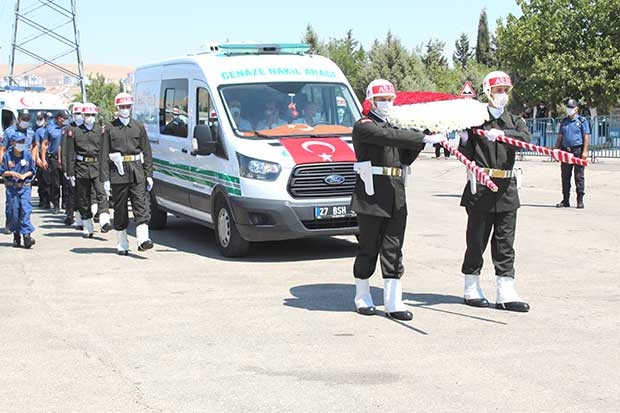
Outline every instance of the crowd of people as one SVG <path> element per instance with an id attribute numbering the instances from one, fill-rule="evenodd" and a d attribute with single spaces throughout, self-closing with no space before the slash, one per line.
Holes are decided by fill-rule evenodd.
<path id="1" fill-rule="evenodd" d="M 31 193 L 33 181 L 36 176 L 38 187 L 38 207 L 55 215 L 60 214 L 62 208 L 65 214 L 64 223 L 69 226 L 75 224 L 85 238 L 93 238 L 95 221 L 99 221 L 101 233 L 112 230 L 112 222 L 117 234 L 117 252 L 125 256 L 129 250 L 127 231 L 129 222 L 127 204 L 130 199 L 136 226 L 138 250 L 143 251 L 153 247 L 148 228 L 150 218 L 147 192 L 153 188 L 151 149 L 144 126 L 131 118 L 133 97 L 126 93 L 119 93 L 115 98 L 115 106 L 119 115 L 109 124 L 98 124 L 98 107 L 91 103 L 74 103 L 72 110 L 72 119 L 70 123 L 66 111 L 59 111 L 54 114 L 43 112 L 36 113 L 36 130 L 30 127 L 32 114 L 25 110 L 20 112 L 15 123 L 4 131 L 0 154 L 1 163 L 0 170 L 6 189 L 5 225 L 4 232 L 13 235 L 13 246 L 30 249 L 36 243 L 33 234 L 35 228 L 31 219 L 32 208 Z M 110 220 L 109 209 L 110 196 L 114 207 L 114 220 Z"/>

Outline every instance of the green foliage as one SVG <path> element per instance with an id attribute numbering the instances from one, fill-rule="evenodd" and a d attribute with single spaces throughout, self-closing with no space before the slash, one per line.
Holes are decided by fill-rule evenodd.
<path id="1" fill-rule="evenodd" d="M 521 17 L 508 16 L 506 27 L 497 31 L 501 46 L 500 59 L 519 82 L 521 93 L 532 101 L 543 100 L 550 106 L 559 104 L 569 97 L 578 99 L 602 113 L 619 103 L 620 87 L 620 0 L 517 0 L 523 12 Z"/>
<path id="2" fill-rule="evenodd" d="M 335 62 L 345 74 L 352 86 L 357 96 L 364 96 L 366 86 L 362 74 L 363 69 L 366 64 L 366 54 L 359 42 L 353 36 L 352 29 L 348 30 L 344 39 L 331 39 L 325 46 L 326 51 L 325 55 Z"/>
<path id="3" fill-rule="evenodd" d="M 468 36 L 463 32 L 455 43 L 455 50 L 453 54 L 453 62 L 456 67 L 465 68 L 470 59 L 473 57 L 473 52 L 470 48 L 469 40 Z"/>
<path id="4" fill-rule="evenodd" d="M 427 69 L 439 67 L 447 67 L 448 65 L 446 57 L 444 56 L 444 52 L 445 42 L 442 42 L 437 39 L 433 40 L 429 40 L 426 45 L 426 52 L 422 59 L 424 64 Z"/>
<path id="5" fill-rule="evenodd" d="M 493 65 L 493 58 L 491 53 L 490 38 L 488 26 L 488 21 L 486 11 L 484 8 L 481 12 L 479 20 L 477 38 L 477 42 L 475 54 L 477 62 L 489 66 Z"/>
<path id="6" fill-rule="evenodd" d="M 85 88 L 88 101 L 95 104 L 99 109 L 99 115 L 98 117 L 100 122 L 108 122 L 112 120 L 112 116 L 115 110 L 114 105 L 114 99 L 115 95 L 122 91 L 122 86 L 115 84 L 106 82 L 105 77 L 101 74 L 97 73 L 95 76 L 89 75 L 89 81 Z M 80 93 L 74 97 L 74 101 L 78 102 L 82 102 L 82 94 Z"/>

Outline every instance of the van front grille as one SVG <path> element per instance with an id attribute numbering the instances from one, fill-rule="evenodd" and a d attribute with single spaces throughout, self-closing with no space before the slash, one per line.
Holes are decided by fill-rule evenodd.
<path id="1" fill-rule="evenodd" d="M 344 162 L 340 163 L 334 163 L 306 164 L 295 167 L 291 174 L 288 186 L 288 191 L 291 196 L 295 198 L 307 198 L 314 197 L 318 198 L 333 197 L 347 197 L 352 195 L 355 186 L 356 176 L 352 162 Z"/>

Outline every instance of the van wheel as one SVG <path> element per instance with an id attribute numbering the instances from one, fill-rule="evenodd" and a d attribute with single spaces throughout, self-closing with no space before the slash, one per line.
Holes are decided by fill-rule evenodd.
<path id="1" fill-rule="evenodd" d="M 246 255 L 249 249 L 250 243 L 242 238 L 241 237 L 237 229 L 231 213 L 230 208 L 227 203 L 223 198 L 219 198 L 216 203 L 215 214 L 216 221 L 215 224 L 215 233 L 218 248 L 223 256 L 228 257 L 240 257 Z"/>
<path id="2" fill-rule="evenodd" d="M 150 213 L 151 217 L 149 223 L 149 228 L 153 230 L 160 230 L 164 229 L 167 223 L 167 212 L 158 208 L 156 202 L 155 195 L 151 193 L 149 196 L 150 202 Z"/>

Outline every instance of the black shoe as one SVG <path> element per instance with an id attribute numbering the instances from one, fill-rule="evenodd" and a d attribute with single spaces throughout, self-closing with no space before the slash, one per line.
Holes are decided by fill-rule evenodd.
<path id="1" fill-rule="evenodd" d="M 465 304 L 474 307 L 481 307 L 479 308 L 485 307 L 489 307 L 489 303 L 487 299 L 486 298 L 470 299 L 466 299 L 465 297 L 464 302 Z"/>
<path id="2" fill-rule="evenodd" d="M 2 233 L 5 234 L 11 234 L 11 232 L 8 227 L 5 226 L 2 230 Z"/>
<path id="3" fill-rule="evenodd" d="M 14 233 L 13 240 L 13 247 L 21 247 L 21 235 L 18 233 Z"/>
<path id="4" fill-rule="evenodd" d="M 59 214 L 60 212 L 60 211 L 59 207 L 55 206 L 52 209 L 52 214 Z"/>
<path id="5" fill-rule="evenodd" d="M 556 203 L 556 208 L 566 208 L 570 207 L 570 203 L 567 201 L 563 201 L 557 204 Z"/>
<path id="6" fill-rule="evenodd" d="M 495 304 L 495 308 L 497 309 L 516 312 L 527 312 L 531 309 L 530 308 L 529 304 L 524 302 L 510 302 L 506 303 L 497 303 Z"/>
<path id="7" fill-rule="evenodd" d="M 83 225 L 76 225 L 76 230 L 82 231 L 83 229 Z"/>
<path id="8" fill-rule="evenodd" d="M 376 314 L 376 308 L 373 306 L 369 307 L 361 307 L 356 309 L 357 313 L 361 314 L 362 315 L 371 316 Z"/>
<path id="9" fill-rule="evenodd" d="M 101 231 L 102 233 L 106 233 L 110 231 L 112 228 L 110 224 L 111 223 L 106 223 L 101 227 Z"/>
<path id="10" fill-rule="evenodd" d="M 578 200 L 577 205 L 577 209 L 584 209 L 584 204 L 582 200 Z"/>
<path id="11" fill-rule="evenodd" d="M 141 251 L 145 251 L 150 249 L 153 248 L 154 245 L 152 241 L 150 240 L 146 240 L 141 244 L 139 245 L 138 250 Z"/>
<path id="12" fill-rule="evenodd" d="M 75 221 L 74 217 L 71 215 L 67 215 L 64 221 L 64 224 L 69 226 L 73 224 Z"/>
<path id="13" fill-rule="evenodd" d="M 93 222 L 95 223 L 99 223 L 99 217 L 98 215 L 94 217 L 93 218 Z"/>
<path id="14" fill-rule="evenodd" d="M 33 238 L 28 234 L 29 235 L 24 235 L 24 248 L 29 249 L 34 245 L 35 245 L 35 239 Z"/>
<path id="15" fill-rule="evenodd" d="M 92 233 L 88 234 L 83 234 L 82 237 L 85 238 L 93 238 L 94 234 Z"/>
<path id="16" fill-rule="evenodd" d="M 386 315 L 388 318 L 392 318 L 398 320 L 404 321 L 408 321 L 412 320 L 413 316 L 413 315 L 410 311 L 406 310 L 407 311 L 387 312 L 386 311 Z"/>
<path id="17" fill-rule="evenodd" d="M 128 254 L 128 250 L 117 250 L 117 255 L 123 256 L 127 256 Z"/>

